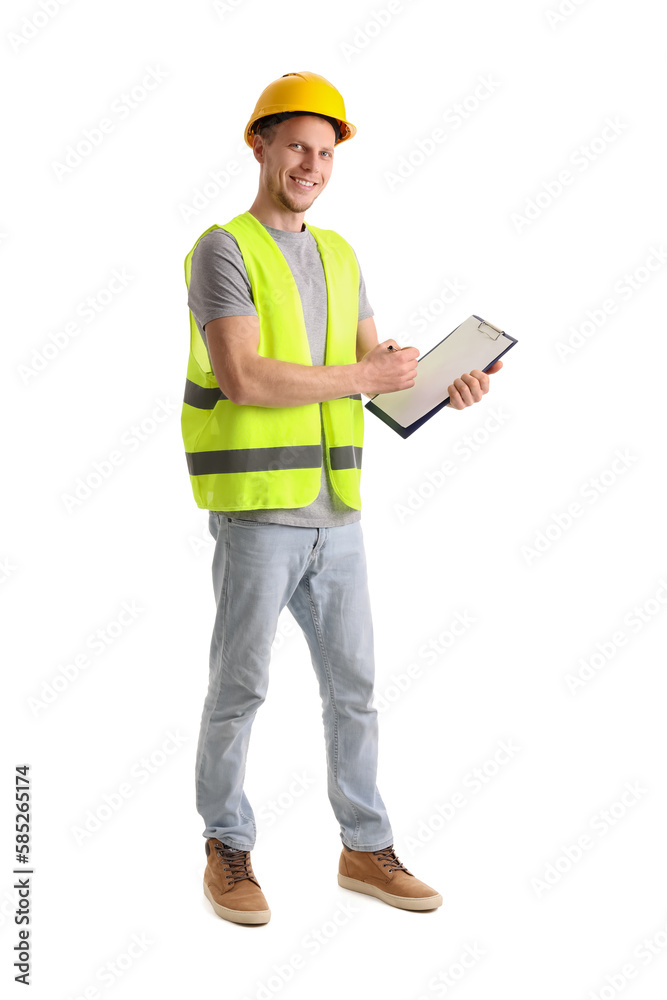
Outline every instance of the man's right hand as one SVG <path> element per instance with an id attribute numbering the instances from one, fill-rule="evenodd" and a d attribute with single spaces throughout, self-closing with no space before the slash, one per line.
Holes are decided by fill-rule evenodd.
<path id="1" fill-rule="evenodd" d="M 414 386 L 417 372 L 417 359 L 420 353 L 416 347 L 405 347 L 401 349 L 395 340 L 388 339 L 372 348 L 358 363 L 361 376 L 361 391 L 369 396 L 377 394 L 397 391 Z M 391 344 L 396 350 L 387 350 Z"/>

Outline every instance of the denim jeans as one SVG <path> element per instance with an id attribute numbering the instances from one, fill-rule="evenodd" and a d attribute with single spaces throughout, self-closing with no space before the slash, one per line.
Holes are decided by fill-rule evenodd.
<path id="1" fill-rule="evenodd" d="M 216 541 L 212 567 L 216 612 L 210 651 L 209 683 L 201 721 L 196 760 L 196 806 L 206 825 L 204 837 L 215 837 L 232 847 L 249 850 L 256 844 L 255 816 L 243 788 L 250 735 L 254 716 L 267 694 L 271 649 L 281 611 L 287 605 L 307 640 L 321 695 L 326 748 L 328 796 L 340 828 L 341 841 L 352 849 L 371 851 L 389 847 L 394 840 L 384 804 L 376 785 L 378 738 L 377 712 L 373 706 L 374 662 L 373 634 L 361 521 L 333 527 L 305 527 L 239 519 L 209 511 L 209 528 Z"/>

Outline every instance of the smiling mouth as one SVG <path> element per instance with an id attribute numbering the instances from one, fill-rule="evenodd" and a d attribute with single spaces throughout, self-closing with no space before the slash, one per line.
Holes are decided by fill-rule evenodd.
<path id="1" fill-rule="evenodd" d="M 294 181 L 296 185 L 304 190 L 312 190 L 316 186 L 316 182 L 309 182 L 299 178 L 290 175 L 290 179 Z"/>

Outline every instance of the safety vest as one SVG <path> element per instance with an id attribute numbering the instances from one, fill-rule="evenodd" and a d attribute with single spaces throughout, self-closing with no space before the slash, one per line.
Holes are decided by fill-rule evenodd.
<path id="1" fill-rule="evenodd" d="M 349 507 L 361 510 L 360 481 L 364 427 L 361 394 L 302 405 L 271 407 L 234 403 L 222 393 L 213 372 L 208 351 L 190 310 L 190 347 L 181 423 L 188 468 L 195 500 L 199 508 L 228 511 L 306 506 L 316 499 L 321 487 L 322 452 L 321 435 L 324 428 L 325 458 L 334 490 Z M 213 225 L 201 235 L 185 259 L 185 280 L 189 288 L 192 256 L 199 240 L 216 227 L 234 235 L 243 257 L 259 319 L 258 355 L 304 365 L 312 365 L 301 300 L 293 275 L 279 246 L 262 224 L 248 210 L 223 226 Z M 335 232 L 305 225 L 317 242 L 326 280 L 328 312 L 325 365 L 355 364 L 359 293 L 359 268 L 351 246 Z"/>

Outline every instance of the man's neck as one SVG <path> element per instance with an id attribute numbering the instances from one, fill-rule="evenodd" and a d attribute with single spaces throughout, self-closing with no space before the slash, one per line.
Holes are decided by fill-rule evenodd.
<path id="1" fill-rule="evenodd" d="M 248 210 L 259 222 L 268 227 L 283 231 L 299 233 L 304 231 L 304 217 L 305 213 L 294 213 L 288 212 L 282 213 L 276 208 L 269 209 L 264 207 L 260 207 L 255 203 Z"/>

